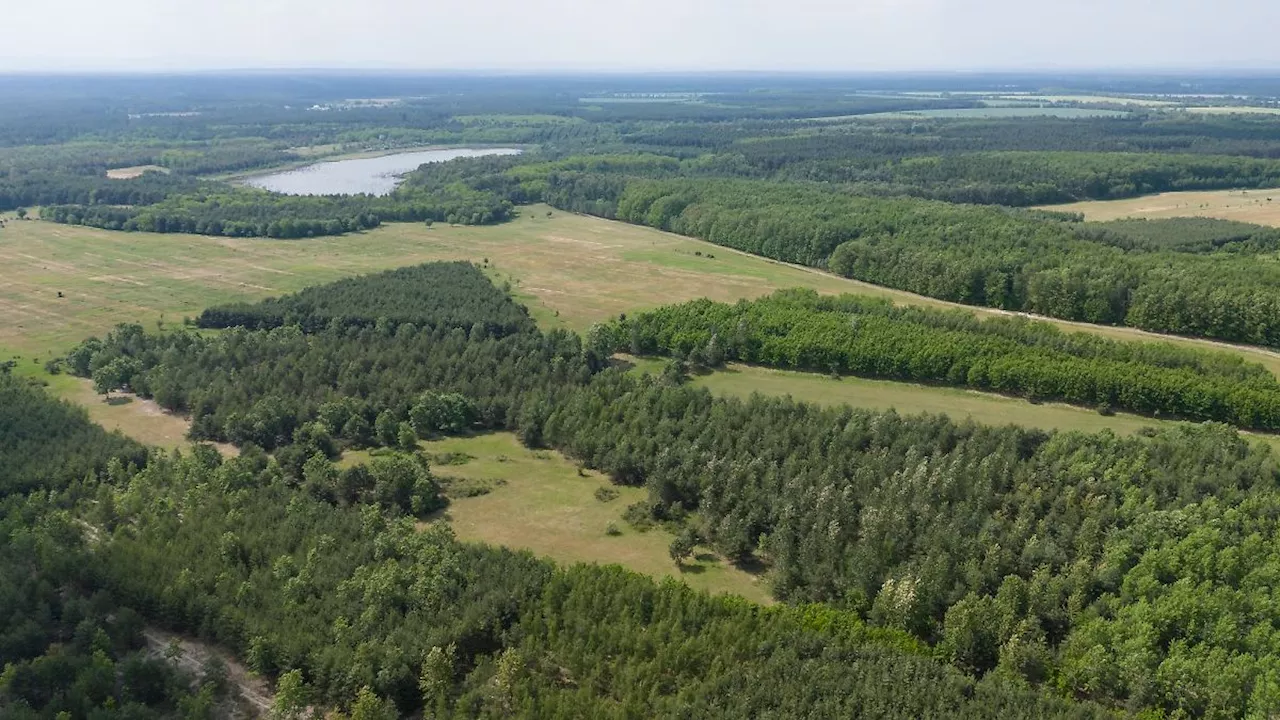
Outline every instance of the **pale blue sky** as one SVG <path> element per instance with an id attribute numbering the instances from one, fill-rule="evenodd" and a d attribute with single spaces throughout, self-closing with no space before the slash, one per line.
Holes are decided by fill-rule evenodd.
<path id="1" fill-rule="evenodd" d="M 0 52 L 0 70 L 69 69 L 326 68 L 645 70 L 819 70 L 852 71 L 947 69 L 1145 69 L 1280 68 L 1280 0 L 595 0 L 29 0 L 0 0 L 4 5 Z"/>

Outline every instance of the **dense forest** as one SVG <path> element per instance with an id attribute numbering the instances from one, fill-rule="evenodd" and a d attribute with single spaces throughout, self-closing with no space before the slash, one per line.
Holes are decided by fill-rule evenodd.
<path id="1" fill-rule="evenodd" d="M 815 291 L 782 291 L 766 299 L 729 305 L 703 300 L 638 314 L 596 329 L 598 340 L 616 351 L 674 356 L 714 368 L 729 360 L 776 367 L 968 387 L 1043 400 L 1061 400 L 1106 411 L 1115 408 L 1146 414 L 1226 422 L 1247 428 L 1280 430 L 1280 382 L 1262 366 L 1242 364 L 1239 357 L 1153 344 L 1121 343 L 1083 334 L 1067 335 L 1046 324 L 999 318 L 981 321 L 966 313 L 904 308 L 859 296 L 819 297 Z"/>
<path id="2" fill-rule="evenodd" d="M 460 329 L 418 329 L 406 323 L 397 328 L 359 326 L 226 331 L 212 338 L 125 328 L 72 354 L 73 369 L 91 374 L 122 361 L 134 365 L 133 389 L 193 415 L 195 437 L 231 440 L 245 449 L 244 459 L 278 479 L 271 493 L 298 486 L 311 498 L 297 513 L 328 512 L 387 492 L 342 490 L 360 479 L 324 468 L 342 447 L 412 446 L 417 437 L 489 429 L 513 429 L 528 445 L 554 447 L 622 483 L 647 487 L 649 499 L 627 510 L 632 522 L 681 524 L 729 558 L 767 565 L 774 594 L 790 603 L 823 603 L 875 628 L 907 633 L 964 671 L 989 679 L 1018 678 L 1112 706 L 1231 718 L 1274 706 L 1270 693 L 1280 649 L 1255 621 L 1271 611 L 1261 582 L 1274 559 L 1255 544 L 1274 532 L 1277 460 L 1264 445 L 1251 446 L 1227 426 L 1188 426 L 1131 438 L 984 427 L 937 417 L 819 408 L 785 399 L 720 399 L 681 384 L 679 375 L 637 376 L 606 367 L 607 342 L 599 330 L 584 342 L 562 330 L 545 335 L 533 328 L 502 338 L 472 336 Z M 949 323 L 978 337 L 1021 340 L 1030 349 L 1120 363 L 1251 384 L 1264 381 L 1257 369 L 1208 354 L 1063 336 L 1027 322 L 986 325 L 960 316 L 917 311 L 919 334 Z M 142 526 L 171 529 L 141 546 L 167 548 L 127 562 L 173 573 L 196 562 L 162 558 L 187 542 L 212 565 L 203 584 L 192 577 L 189 594 L 149 607 L 212 633 L 222 593 L 265 592 L 259 582 L 217 576 L 218 556 L 209 541 L 182 540 L 197 529 L 166 512 Z M 288 668 L 304 662 L 308 678 L 320 673 L 313 655 L 287 638 L 245 645 L 259 630 L 238 630 L 229 639 Z M 294 557 L 274 582 L 321 576 L 317 546 L 299 540 L 285 551 Z M 789 304 L 820 313 L 822 300 L 782 297 L 736 308 L 764 316 Z M 247 512 L 202 514 L 209 537 L 247 534 L 222 517 L 247 522 Z M 300 618 L 315 615 L 307 602 L 338 603 L 343 595 L 297 587 Z M 156 492 L 182 492 L 150 465 L 141 475 Z M 871 304 L 867 322 L 912 316 Z M 413 691 L 393 683 L 375 688 L 401 704 Z M 285 513 L 286 501 L 248 502 L 255 512 Z M 196 494 L 200 502 L 234 502 L 226 489 Z M 414 503 L 379 502 L 389 512 L 412 512 Z M 261 598 L 250 615 L 269 615 L 275 602 Z M 347 698 L 366 681 L 356 679 L 336 692 Z M 261 487 L 241 474 L 227 488 Z M 127 597 L 140 606 L 149 594 L 138 586 Z M 427 652 L 422 634 L 401 644 Z M 371 634 L 343 613 L 356 638 Z M 299 527 L 281 518 L 261 523 L 271 528 Z M 439 542 L 407 534 L 410 544 Z M 270 461 L 257 448 L 275 449 Z"/>
<path id="3" fill-rule="evenodd" d="M 0 716 L 17 720 L 62 717 L 125 718 L 209 718 L 224 689 L 214 677 L 198 686 L 146 651 L 142 635 L 144 619 L 134 610 L 115 602 L 107 592 L 82 521 L 66 511 L 72 498 L 91 498 L 99 482 L 122 482 L 148 460 L 145 448 L 116 434 L 110 435 L 89 421 L 83 410 L 51 399 L 39 388 L 5 374 L 0 374 L 0 619 Z"/>
<path id="4" fill-rule="evenodd" d="M 10 720 L 36 720 L 55 717 L 147 720 L 165 718 L 213 719 L 225 692 L 225 678 L 209 677 L 197 683 L 145 649 L 144 620 L 135 610 L 117 603 L 105 588 L 99 560 L 88 545 L 83 528 L 65 509 L 36 493 L 29 498 L 0 497 L 0 606 L 4 622 L 0 629 L 0 715 Z M 47 448 L 50 453 L 77 452 L 76 446 L 61 439 Z"/>
<path id="5" fill-rule="evenodd" d="M 200 447 L 185 455 L 153 453 L 142 467 L 126 465 L 118 449 L 102 446 L 92 455 L 103 470 L 89 471 L 72 487 L 34 487 L 31 495 L 0 494 L 0 594 L 7 622 L 0 636 L 0 713 L 7 717 L 212 718 L 229 689 L 215 666 L 195 685 L 160 657 L 142 652 L 142 633 L 148 624 L 183 631 L 235 651 L 254 671 L 280 678 L 273 713 L 290 717 L 311 705 L 347 710 L 352 720 L 392 719 L 424 710 L 434 717 L 714 717 L 773 716 L 910 718 L 942 714 L 978 718 L 995 711 L 1014 718 L 1107 717 L 1104 708 L 1031 687 L 1014 673 L 992 672 L 981 678 L 943 661 L 903 631 L 872 628 L 852 612 L 816 605 L 764 608 L 730 597 L 711 597 L 671 580 L 661 583 L 612 567 L 559 568 L 525 554 L 456 542 L 442 524 L 420 532 L 406 516 L 432 510 L 378 502 L 377 495 L 325 496 L 320 478 L 337 473 L 321 456 L 310 459 L 303 479 L 289 477 L 278 460 L 248 446 L 241 457 L 225 461 L 213 450 Z M 30 414 L 13 418 L 5 431 L 41 429 L 23 419 L 66 410 L 25 381 L 3 380 L 17 387 Z M 44 446 L 47 467 L 23 460 L 35 477 L 57 478 L 62 452 L 84 451 L 74 438 L 54 436 Z M 420 458 L 377 461 L 416 467 L 419 481 L 431 476 Z M 27 453 L 0 446 L 0 466 Z"/>
<path id="6" fill-rule="evenodd" d="M 664 717 L 825 716 L 914 717 L 944 713 L 977 718 L 997 707 L 1012 717 L 1102 717 L 1100 709 L 1050 698 L 1005 675 L 993 674 L 979 682 L 935 661 L 903 635 L 866 628 L 854 615 L 825 607 L 765 609 L 728 597 L 712 598 L 671 581 L 660 584 L 615 568 L 582 567 L 560 570 L 524 554 L 457 543 L 441 524 L 424 531 L 365 506 L 337 507 L 291 487 L 274 464 L 259 456 L 209 465 L 193 459 L 150 465 L 119 492 L 116 534 L 101 554 L 116 593 L 159 617 L 236 649 L 259 671 L 275 674 L 299 670 L 313 700 L 332 705 L 379 704 L 378 718 L 402 716 L 423 708 L 436 717 Z M 175 508 L 191 520 L 178 523 Z"/>

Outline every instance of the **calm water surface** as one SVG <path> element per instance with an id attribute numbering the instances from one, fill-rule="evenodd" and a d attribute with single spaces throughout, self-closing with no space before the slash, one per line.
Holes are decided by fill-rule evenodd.
<path id="1" fill-rule="evenodd" d="M 376 157 L 323 162 L 296 169 L 244 179 L 244 184 L 290 195 L 368 194 L 387 195 L 401 182 L 403 175 L 426 163 L 443 162 L 459 158 L 519 154 L 521 150 L 506 148 L 480 149 L 453 149 L 416 151 Z"/>

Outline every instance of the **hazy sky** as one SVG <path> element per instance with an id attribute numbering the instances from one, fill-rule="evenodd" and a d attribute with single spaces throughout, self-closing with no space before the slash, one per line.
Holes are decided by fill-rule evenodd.
<path id="1" fill-rule="evenodd" d="M 649 70 L 856 70 L 1112 68 L 1280 68 L 1280 0 L 2 0 L 4 33 L 0 35 L 0 70 L 66 69 L 327 68 Z"/>

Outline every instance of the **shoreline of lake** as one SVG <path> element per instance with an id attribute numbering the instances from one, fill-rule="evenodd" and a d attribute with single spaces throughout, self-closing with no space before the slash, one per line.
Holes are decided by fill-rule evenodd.
<path id="1" fill-rule="evenodd" d="M 237 184 L 289 195 L 349 195 L 360 194 L 387 195 L 394 191 L 407 175 L 422 165 L 462 158 L 522 154 L 524 150 L 515 146 L 430 146 L 422 148 L 369 151 L 342 156 L 322 158 L 244 175 L 234 180 Z"/>

